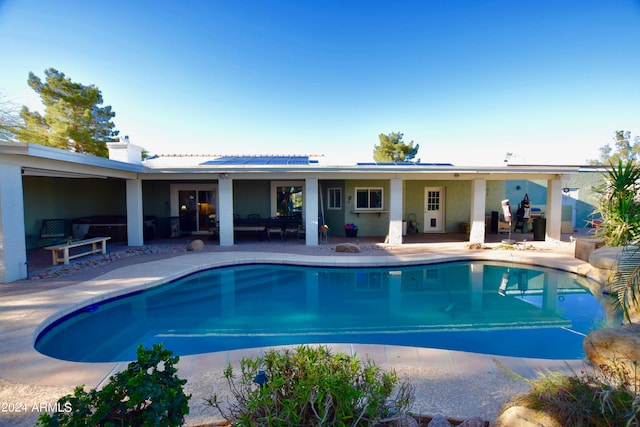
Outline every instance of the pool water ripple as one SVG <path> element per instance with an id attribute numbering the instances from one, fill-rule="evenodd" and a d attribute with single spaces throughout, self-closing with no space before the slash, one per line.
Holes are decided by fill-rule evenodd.
<path id="1" fill-rule="evenodd" d="M 592 330 L 602 326 L 606 316 L 603 308 L 574 274 L 546 268 L 484 261 L 468 261 L 393 268 L 363 268 L 309 267 L 259 264 L 217 268 L 196 273 L 164 285 L 118 299 L 88 306 L 58 320 L 44 329 L 36 339 L 36 350 L 58 359 L 87 362 L 121 361 L 133 359 L 138 344 L 150 345 L 161 341 L 178 356 L 246 348 L 309 343 L 356 343 L 401 345 L 466 351 L 509 356 L 557 359 L 579 359 L 583 357 L 582 339 Z"/>

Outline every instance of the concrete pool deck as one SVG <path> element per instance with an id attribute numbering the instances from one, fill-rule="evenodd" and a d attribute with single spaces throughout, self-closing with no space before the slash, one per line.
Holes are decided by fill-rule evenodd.
<path id="1" fill-rule="evenodd" d="M 100 386 L 115 372 L 126 368 L 127 363 L 82 363 L 62 361 L 38 353 L 33 347 L 35 336 L 51 321 L 86 305 L 136 290 L 149 288 L 201 269 L 237 263 L 265 262 L 293 264 L 351 266 L 409 265 L 462 259 L 495 260 L 539 265 L 574 272 L 585 262 L 574 257 L 574 242 L 536 242 L 526 241 L 527 250 L 490 249 L 500 243 L 487 244 L 487 249 L 467 249 L 464 242 L 427 243 L 389 247 L 375 243 L 359 254 L 336 254 L 328 244 L 315 247 L 292 244 L 250 244 L 227 248 L 207 244 L 202 252 L 180 252 L 154 258 L 134 257 L 123 263 L 111 262 L 106 272 L 85 280 L 81 273 L 58 279 L 59 285 L 53 279 L 27 280 L 0 286 L 0 403 L 25 402 L 29 407 L 43 399 L 56 400 L 60 395 L 71 392 L 76 385 Z M 416 384 L 415 414 L 439 414 L 460 419 L 479 416 L 486 420 L 494 420 L 500 407 L 513 395 L 528 390 L 528 384 L 508 376 L 501 365 L 526 378 L 534 378 L 539 371 L 556 370 L 579 372 L 584 369 L 582 360 L 569 361 L 520 358 L 421 348 L 356 344 L 332 344 L 332 350 L 370 358 L 383 367 L 395 369 Z M 191 413 L 187 419 L 187 425 L 197 425 L 216 418 L 218 414 L 204 405 L 203 399 L 226 388 L 220 374 L 229 363 L 237 367 L 242 357 L 255 357 L 266 349 L 248 349 L 180 357 L 178 376 L 188 380 L 186 391 L 194 395 L 190 401 Z M 21 420 L 20 414 L 0 412 L 0 424 L 14 425 Z M 20 397 L 26 389 L 32 390 L 30 397 Z M 30 425 L 39 414 L 31 412 Z M 45 390 L 57 392 L 57 397 L 49 396 Z"/>

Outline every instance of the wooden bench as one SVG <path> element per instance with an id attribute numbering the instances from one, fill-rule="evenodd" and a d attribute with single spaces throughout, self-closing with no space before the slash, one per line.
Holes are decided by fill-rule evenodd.
<path id="1" fill-rule="evenodd" d="M 69 260 L 87 255 L 99 253 L 106 254 L 106 241 L 112 238 L 110 237 L 97 237 L 78 241 L 73 241 L 69 243 L 61 244 L 45 247 L 44 249 L 52 251 L 53 265 L 63 262 L 65 264 L 69 264 Z M 71 248 L 79 247 L 92 244 L 92 249 L 88 251 L 71 255 L 69 253 Z M 98 243 L 101 243 L 101 247 L 98 247 Z"/>

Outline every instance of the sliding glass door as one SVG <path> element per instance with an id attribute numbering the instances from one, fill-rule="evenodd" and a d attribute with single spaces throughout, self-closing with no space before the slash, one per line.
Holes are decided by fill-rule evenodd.
<path id="1" fill-rule="evenodd" d="M 210 233 L 213 228 L 217 226 L 217 185 L 190 184 L 176 184 L 171 186 L 171 208 L 172 216 L 179 217 L 180 227 L 180 231 L 183 233 L 199 234 Z"/>

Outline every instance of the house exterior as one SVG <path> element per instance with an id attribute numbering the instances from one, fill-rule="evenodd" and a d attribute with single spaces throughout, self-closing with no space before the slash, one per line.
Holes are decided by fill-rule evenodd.
<path id="1" fill-rule="evenodd" d="M 39 236 L 45 219 L 63 218 L 70 219 L 73 237 L 82 238 L 89 226 L 108 227 L 111 233 L 131 246 L 143 246 L 145 239 L 159 235 L 170 237 L 176 231 L 207 235 L 213 232 L 219 235 L 219 245 L 233 247 L 237 230 L 249 228 L 237 225 L 246 218 L 297 218 L 305 245 L 319 245 L 318 228 L 325 223 L 333 233 L 341 233 L 345 224 L 357 224 L 359 236 L 385 236 L 389 245 L 402 245 L 407 222 L 420 233 L 445 233 L 468 229 L 470 242 L 483 243 L 489 228 L 488 222 L 494 212 L 501 211 L 501 201 L 509 196 L 513 207 L 526 184 L 546 217 L 545 240 L 560 240 L 563 217 L 563 189 L 581 170 L 576 166 L 537 166 L 465 167 L 437 164 L 359 164 L 351 166 L 325 166 L 305 156 L 242 156 L 184 157 L 168 163 L 168 158 L 140 159 L 141 149 L 125 141 L 110 145 L 110 160 L 32 144 L 0 141 L 0 282 L 10 282 L 27 277 L 26 250 L 46 245 Z M 534 192 L 534 185 L 544 186 L 544 192 Z"/>
<path id="2" fill-rule="evenodd" d="M 570 233 L 576 229 L 592 227 L 593 221 L 598 219 L 599 215 L 596 211 L 598 204 L 598 194 L 596 190 L 602 183 L 606 173 L 606 168 L 602 166 L 578 166 L 578 172 L 565 177 L 562 182 L 561 233 Z M 512 180 L 505 183 L 505 198 L 512 200 L 512 205 L 516 205 L 527 196 L 531 202 L 531 206 L 543 210 L 547 196 L 547 182 L 540 180 Z"/>

